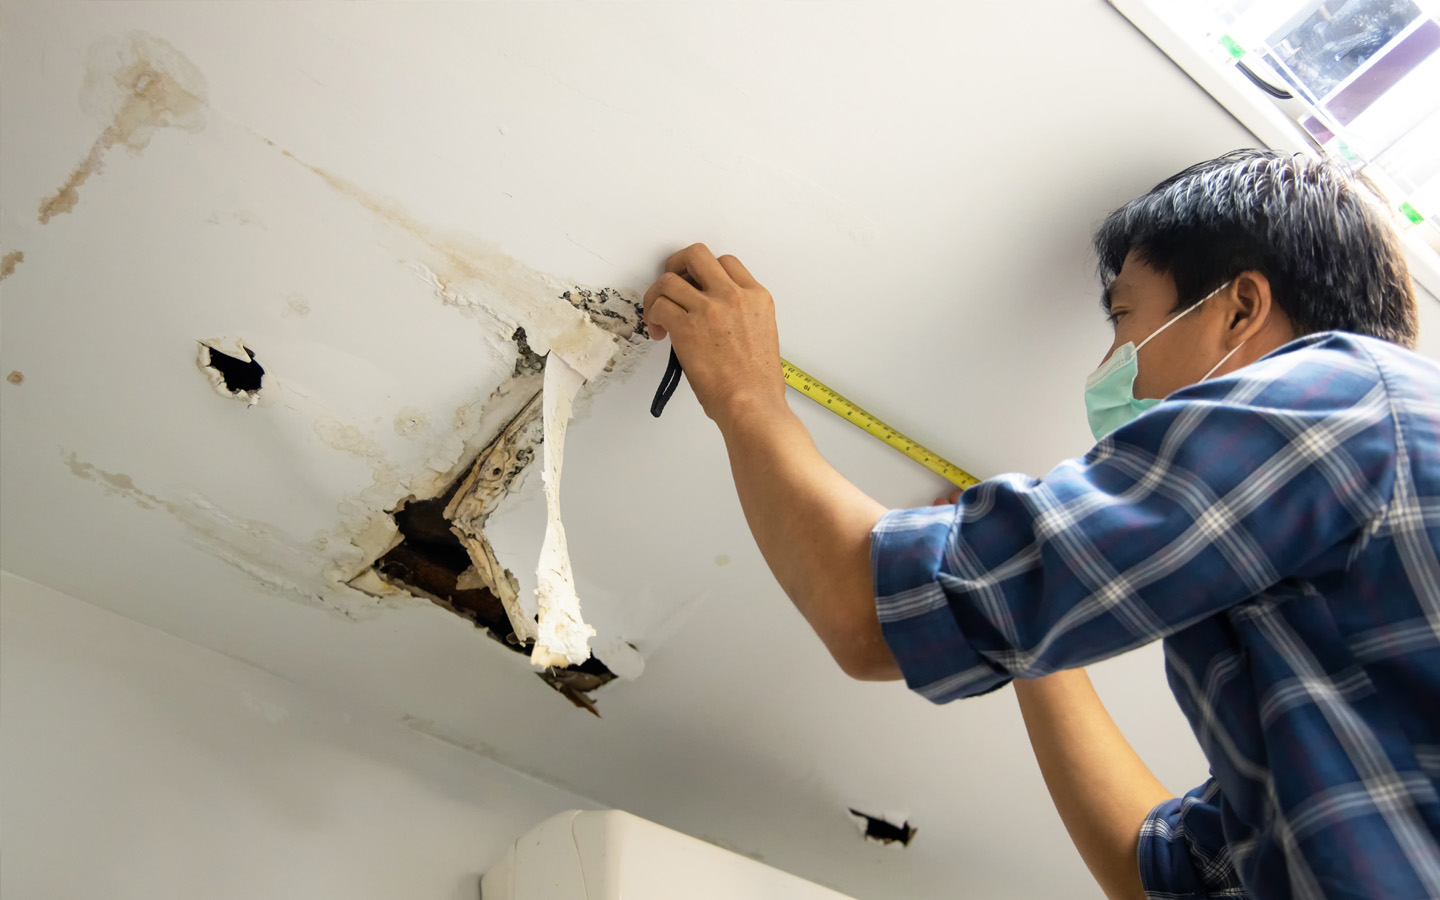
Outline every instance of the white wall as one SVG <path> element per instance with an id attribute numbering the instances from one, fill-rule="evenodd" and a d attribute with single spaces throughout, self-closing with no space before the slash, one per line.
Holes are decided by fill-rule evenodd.
<path id="1" fill-rule="evenodd" d="M 402 727 L 347 714 L 288 681 L 6 573 L 0 576 L 0 834 L 0 893 L 8 900 L 93 897 L 128 898 L 433 898 L 474 900 L 479 875 L 515 837 L 554 811 L 596 804 Z"/>

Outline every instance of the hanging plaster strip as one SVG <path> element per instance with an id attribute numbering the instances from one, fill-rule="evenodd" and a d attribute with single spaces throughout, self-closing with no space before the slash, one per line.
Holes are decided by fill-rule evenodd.
<path id="1" fill-rule="evenodd" d="M 553 353 L 547 359 L 543 391 L 543 485 L 547 508 L 547 526 L 538 564 L 536 593 L 539 613 L 536 643 L 532 652 L 532 663 L 542 666 L 579 665 L 591 656 L 587 641 L 597 632 L 583 621 L 574 582 L 560 509 L 559 492 L 566 432 L 572 414 L 575 395 L 586 379 L 565 360 Z"/>

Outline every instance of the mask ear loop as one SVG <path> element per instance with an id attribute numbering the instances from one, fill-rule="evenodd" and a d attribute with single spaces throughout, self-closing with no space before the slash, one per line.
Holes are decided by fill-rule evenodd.
<path id="1" fill-rule="evenodd" d="M 1136 346 L 1136 352 L 1177 321 L 1196 309 L 1208 300 L 1228 287 L 1231 281 L 1227 281 L 1188 308 L 1176 315 Z"/>
<path id="2" fill-rule="evenodd" d="M 1223 357 L 1200 381 L 1203 382 L 1207 380 L 1233 356 L 1247 342 L 1243 341 Z"/>

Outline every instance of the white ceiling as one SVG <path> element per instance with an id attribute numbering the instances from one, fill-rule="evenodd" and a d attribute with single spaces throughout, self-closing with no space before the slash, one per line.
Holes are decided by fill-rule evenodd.
<path id="1" fill-rule="evenodd" d="M 638 298 L 670 251 L 697 240 L 741 257 L 776 298 L 787 357 L 977 475 L 1044 469 L 1088 448 L 1079 385 L 1109 343 L 1097 306 L 1087 234 L 1107 211 L 1176 169 L 1254 140 L 1100 0 L 926 4 L 886 3 L 8 4 L 0 12 L 0 252 L 25 254 L 3 285 L 3 372 L 23 372 L 23 384 L 0 383 L 0 564 L 12 571 L 381 713 L 577 792 L 729 846 L 861 898 L 1099 896 L 1050 809 L 1009 691 L 940 709 L 895 686 L 846 681 L 772 582 L 744 527 L 719 438 L 683 388 L 661 421 L 647 415 L 665 348 L 642 351 L 601 383 L 570 432 L 562 498 L 582 604 L 600 638 L 633 641 L 647 660 L 643 676 L 599 691 L 600 720 L 566 704 L 514 656 L 427 601 L 377 603 L 333 583 L 362 553 L 350 541 L 400 496 L 434 489 L 501 424 L 486 403 L 513 365 L 505 326 L 553 313 L 557 286 L 612 287 Z M 158 127 L 143 149 L 110 148 L 69 211 L 41 225 L 37 213 L 114 123 L 113 110 L 86 98 L 85 73 L 136 31 L 167 41 L 204 80 L 203 128 Z M 1159 776 L 1179 792 L 1204 779 L 1206 767 L 1166 689 L 1157 647 L 1099 666 L 1093 674 L 1117 718 Z M 887 448 L 796 400 L 827 458 L 884 503 L 926 504 L 944 485 Z M 268 371 L 256 408 L 215 395 L 194 363 L 198 339 L 244 340 Z M 528 584 L 544 521 L 534 473 L 490 530 L 500 557 Z M 859 843 L 844 807 L 907 811 L 921 832 L 908 850 Z M 423 270 L 482 294 L 504 322 L 442 302 Z"/>

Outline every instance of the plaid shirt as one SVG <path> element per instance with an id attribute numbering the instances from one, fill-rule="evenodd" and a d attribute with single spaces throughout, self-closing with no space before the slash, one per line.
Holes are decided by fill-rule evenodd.
<path id="1" fill-rule="evenodd" d="M 1009 682 L 1091 663 L 1163 639 L 1169 683 L 1212 767 L 1208 783 L 1153 810 L 1140 831 L 1139 866 L 1148 897 L 1440 898 L 1440 415 L 1440 368 L 1399 346 L 1350 334 L 1326 333 L 1299 339 L 1235 373 L 1178 391 L 1079 459 L 1064 462 L 1043 479 L 1004 475 L 970 488 L 956 505 L 888 513 L 871 535 L 879 621 L 910 687 L 936 703 L 987 692 Z"/>

